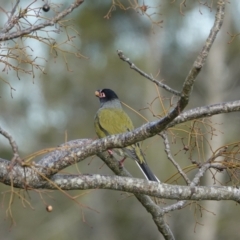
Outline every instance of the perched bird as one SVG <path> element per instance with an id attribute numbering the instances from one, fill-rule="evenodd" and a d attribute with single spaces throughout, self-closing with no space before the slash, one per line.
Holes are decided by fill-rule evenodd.
<path id="1" fill-rule="evenodd" d="M 121 102 L 115 92 L 110 89 L 103 89 L 95 91 L 95 95 L 99 98 L 100 102 L 100 107 L 95 116 L 94 124 L 96 133 L 100 139 L 101 138 L 111 135 L 119 134 L 134 130 L 134 127 L 132 122 L 128 115 L 126 114 L 122 108 Z M 123 158 L 120 162 L 122 164 L 126 157 L 128 157 L 135 160 L 138 165 L 147 179 L 151 181 L 155 181 L 160 182 L 157 177 L 153 174 L 148 165 L 138 143 L 131 145 L 124 148 L 117 148 L 113 150 L 115 152 Z"/>

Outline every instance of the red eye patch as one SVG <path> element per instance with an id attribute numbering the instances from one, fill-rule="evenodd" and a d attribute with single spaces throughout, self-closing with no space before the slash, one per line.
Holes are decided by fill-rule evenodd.
<path id="1" fill-rule="evenodd" d="M 101 98 L 107 97 L 106 96 L 104 92 L 96 91 L 95 92 L 95 96 Z"/>

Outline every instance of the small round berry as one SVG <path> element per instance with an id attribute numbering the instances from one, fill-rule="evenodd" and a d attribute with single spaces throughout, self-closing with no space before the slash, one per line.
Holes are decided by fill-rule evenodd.
<path id="1" fill-rule="evenodd" d="M 52 212 L 53 208 L 51 205 L 48 205 L 46 208 L 47 213 L 48 212 Z"/>
<path id="2" fill-rule="evenodd" d="M 42 8 L 44 12 L 48 12 L 50 10 L 50 6 L 46 3 L 45 3 Z"/>

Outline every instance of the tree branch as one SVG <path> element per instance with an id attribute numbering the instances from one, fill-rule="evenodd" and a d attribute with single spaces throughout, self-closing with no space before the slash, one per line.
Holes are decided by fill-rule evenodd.
<path id="1" fill-rule="evenodd" d="M 12 164 L 15 164 L 16 161 L 20 161 L 20 157 L 18 151 L 18 147 L 15 141 L 11 135 L 0 127 L 0 134 L 7 138 L 8 139 L 10 144 L 12 148 L 13 153 Z"/>
<path id="2" fill-rule="evenodd" d="M 64 190 L 76 190 L 99 189 L 105 189 L 121 191 L 137 194 L 146 194 L 150 196 L 167 199 L 178 200 L 232 200 L 240 203 L 240 189 L 234 187 L 226 186 L 193 186 L 195 187 L 185 186 L 173 185 L 161 183 L 161 184 L 149 181 L 142 179 L 131 178 L 116 176 L 107 176 L 95 174 L 93 175 L 88 174 L 76 175 L 64 175 L 58 174 L 51 178 L 52 182 L 48 181 L 41 181 L 41 184 L 36 185 L 32 186 L 36 189 L 42 188 L 46 189 L 57 190 L 56 186 Z"/>
<path id="3" fill-rule="evenodd" d="M 128 63 L 130 67 L 130 68 L 134 70 L 147 79 L 154 83 L 158 86 L 173 94 L 177 96 L 180 96 L 180 92 L 177 91 L 169 87 L 168 85 L 164 84 L 150 76 L 140 69 L 132 62 L 130 60 L 128 57 L 125 57 L 122 50 L 117 50 L 118 55 L 120 59 Z"/>
<path id="4" fill-rule="evenodd" d="M 164 132 L 160 133 L 160 135 L 163 139 L 164 141 L 164 147 L 165 145 L 164 149 L 166 153 L 168 158 L 174 166 L 175 166 L 179 173 L 188 185 L 190 185 L 191 181 L 190 180 L 184 172 L 180 166 L 174 159 L 172 155 L 170 150 L 170 146 L 167 134 L 165 133 L 167 132 Z"/>
<path id="5" fill-rule="evenodd" d="M 40 173 L 50 177 L 54 174 L 63 169 L 71 165 L 83 160 L 88 157 L 105 151 L 108 149 L 125 147 L 148 138 L 144 134 L 146 130 L 154 126 L 155 122 L 150 122 L 138 128 L 131 132 L 126 133 L 117 135 L 112 135 L 105 138 L 93 141 L 92 139 L 86 139 L 74 140 L 67 143 L 61 145 L 57 150 L 50 153 L 41 159 L 35 166 Z M 200 107 L 184 112 L 177 117 L 174 121 L 169 124 L 166 128 L 174 126 L 181 123 L 186 122 L 191 120 L 222 113 L 226 113 L 238 111 L 240 110 L 240 100 L 234 101 L 225 103 L 212 105 L 204 107 Z M 0 181 L 4 183 L 5 175 L 9 172 L 5 172 L 4 169 L 6 169 L 10 161 L 4 160 L 1 162 Z M 30 170 L 26 167 L 25 172 L 27 168 L 30 172 Z M 19 175 L 22 176 L 23 173 Z M 117 168 L 117 164 L 115 167 Z M 30 175 L 34 173 L 28 174 Z"/>
<path id="6" fill-rule="evenodd" d="M 186 111 L 182 113 L 171 122 L 167 127 L 167 128 L 172 127 L 178 124 L 179 124 L 196 119 L 207 117 L 210 117 L 219 114 L 227 113 L 236 112 L 240 111 L 240 100 L 235 100 L 237 101 L 232 101 L 210 105 L 199 107 Z"/>
<path id="7" fill-rule="evenodd" d="M 13 8 L 12 9 L 11 13 L 5 26 L 1 31 L 1 33 L 6 33 L 10 31 L 14 26 L 16 22 L 14 18 L 14 13 L 15 15 L 16 9 L 17 7 L 20 2 L 20 0 L 17 0 Z"/>
<path id="8" fill-rule="evenodd" d="M 23 29 L 20 30 L 22 31 L 17 30 L 11 33 L 8 33 L 9 30 L 13 28 L 13 24 L 15 24 L 18 22 L 19 16 L 12 17 L 12 23 L 8 23 L 8 25 L 3 29 L 1 34 L 0 35 L 0 41 L 12 40 L 13 39 L 17 38 L 22 37 L 33 32 L 44 28 L 48 26 L 52 26 L 57 23 L 63 18 L 70 13 L 76 8 L 84 2 L 84 0 L 76 0 L 66 9 L 63 11 L 59 13 L 54 17 L 53 18 L 42 23 L 35 25 L 31 25 L 33 26 Z"/>

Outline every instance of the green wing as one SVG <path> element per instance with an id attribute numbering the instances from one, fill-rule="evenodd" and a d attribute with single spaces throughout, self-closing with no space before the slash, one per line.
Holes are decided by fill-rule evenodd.
<path id="1" fill-rule="evenodd" d="M 133 131 L 134 127 L 131 120 L 128 116 L 122 109 L 104 108 L 103 109 L 99 109 L 99 110 L 96 115 L 94 123 L 96 132 L 99 138 L 102 138 L 106 136 L 111 135 L 123 133 L 129 131 Z"/>
<path id="2" fill-rule="evenodd" d="M 119 134 L 134 130 L 134 127 L 132 122 L 128 115 L 121 109 L 105 108 L 101 109 L 100 108 L 95 117 L 94 126 L 95 124 L 95 130 L 99 138 L 102 138 L 111 135 Z M 143 155 L 140 149 L 139 144 L 134 144 L 132 145 L 127 147 L 123 149 L 127 156 L 136 160 L 140 162 L 141 163 L 145 162 L 144 156 Z"/>

